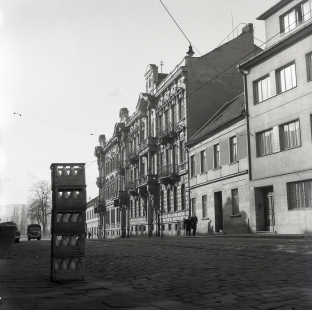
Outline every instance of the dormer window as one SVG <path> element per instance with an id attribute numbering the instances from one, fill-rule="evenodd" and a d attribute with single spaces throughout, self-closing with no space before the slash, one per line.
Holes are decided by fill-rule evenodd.
<path id="1" fill-rule="evenodd" d="M 298 26 L 302 22 L 306 21 L 312 17 L 311 11 L 312 5 L 312 0 L 306 0 L 308 1 L 304 1 L 298 5 L 293 8 L 285 14 L 280 17 L 280 21 L 281 33 L 287 33 Z"/>

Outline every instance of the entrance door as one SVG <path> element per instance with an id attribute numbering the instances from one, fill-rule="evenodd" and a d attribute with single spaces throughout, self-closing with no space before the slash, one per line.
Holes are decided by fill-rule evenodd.
<path id="1" fill-rule="evenodd" d="M 222 192 L 216 192 L 214 193 L 215 211 L 215 232 L 219 232 L 223 230 L 223 216 L 222 197 Z"/>
<path id="2" fill-rule="evenodd" d="M 267 188 L 263 188 L 263 192 L 264 210 L 264 218 L 265 230 L 268 231 L 274 230 L 275 221 L 274 208 L 274 198 L 273 187 L 265 187 Z"/>

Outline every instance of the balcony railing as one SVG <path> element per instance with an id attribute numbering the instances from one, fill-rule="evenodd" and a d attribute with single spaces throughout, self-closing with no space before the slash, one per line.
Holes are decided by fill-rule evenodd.
<path id="1" fill-rule="evenodd" d="M 171 165 L 163 166 L 160 168 L 159 177 L 162 178 L 170 177 L 177 174 L 178 172 L 177 165 L 169 164 Z"/>
<path id="2" fill-rule="evenodd" d="M 147 137 L 147 138 L 143 140 L 143 141 L 139 143 L 139 150 L 143 150 L 142 149 L 149 146 L 150 147 L 155 146 L 156 148 L 157 138 L 153 137 Z"/>
<path id="3" fill-rule="evenodd" d="M 138 187 L 139 187 L 143 186 L 157 183 L 157 175 L 153 174 L 146 174 L 148 175 L 143 175 L 138 178 L 135 182 L 135 186 Z"/>
<path id="4" fill-rule="evenodd" d="M 130 164 L 134 164 L 138 161 L 139 157 L 138 156 L 136 148 L 135 150 L 130 151 L 128 157 L 129 162 Z"/>

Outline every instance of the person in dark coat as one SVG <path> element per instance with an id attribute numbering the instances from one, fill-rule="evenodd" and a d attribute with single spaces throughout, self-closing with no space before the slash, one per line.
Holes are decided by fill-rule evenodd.
<path id="1" fill-rule="evenodd" d="M 198 219 L 196 215 L 195 216 L 195 212 L 191 218 L 191 227 L 193 232 L 193 236 L 195 236 L 197 227 Z"/>
<path id="2" fill-rule="evenodd" d="M 189 236 L 191 236 L 191 218 L 189 217 L 185 219 L 184 222 L 184 227 L 186 231 L 186 235 Z"/>

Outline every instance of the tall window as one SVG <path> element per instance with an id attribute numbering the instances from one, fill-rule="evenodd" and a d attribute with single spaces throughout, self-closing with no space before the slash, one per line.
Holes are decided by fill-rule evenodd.
<path id="1" fill-rule="evenodd" d="M 191 168 L 190 166 L 191 170 L 191 177 L 194 177 L 195 175 L 195 155 L 192 155 L 190 158 L 190 162 Z"/>
<path id="2" fill-rule="evenodd" d="M 214 150 L 214 169 L 215 169 L 219 167 L 220 167 L 220 146 L 221 145 L 217 144 L 213 146 Z"/>
<path id="3" fill-rule="evenodd" d="M 307 74 L 307 78 L 309 82 L 310 81 L 312 80 L 312 52 L 306 55 Z"/>
<path id="4" fill-rule="evenodd" d="M 277 91 L 278 93 L 282 93 L 297 86 L 296 77 L 296 72 L 295 65 L 296 64 L 292 63 L 276 71 L 277 79 L 277 87 L 278 87 Z"/>
<path id="5" fill-rule="evenodd" d="M 232 214 L 234 215 L 238 215 L 239 213 L 239 204 L 238 189 L 232 189 Z"/>
<path id="6" fill-rule="evenodd" d="M 300 146 L 300 133 L 299 120 L 286 124 L 280 126 L 280 132 L 281 146 L 283 150 L 285 150 Z"/>
<path id="7" fill-rule="evenodd" d="M 196 213 L 196 198 L 192 198 L 191 201 L 191 213 L 193 216 L 193 213 Z"/>
<path id="8" fill-rule="evenodd" d="M 183 163 L 185 160 L 185 153 L 184 144 L 184 140 L 182 140 L 181 139 L 179 148 L 180 150 L 180 163 Z"/>
<path id="9" fill-rule="evenodd" d="M 287 185 L 288 209 L 290 210 L 297 209 L 312 208 L 312 180 L 306 180 L 304 181 L 289 183 Z"/>
<path id="10" fill-rule="evenodd" d="M 138 201 L 136 200 L 134 200 L 134 217 L 137 217 L 138 215 Z"/>
<path id="11" fill-rule="evenodd" d="M 151 137 L 156 137 L 155 126 L 155 114 L 154 110 L 152 110 L 151 115 L 151 125 L 150 123 L 151 129 Z"/>
<path id="12" fill-rule="evenodd" d="M 185 185 L 183 184 L 181 187 L 181 210 L 185 210 L 186 208 L 185 202 L 186 200 L 186 196 L 185 198 L 186 193 L 185 189 Z"/>
<path id="13" fill-rule="evenodd" d="M 178 200 L 177 191 L 177 187 L 174 187 L 173 190 L 173 196 L 174 200 L 173 198 L 174 202 L 173 200 L 174 207 L 174 211 L 177 211 L 178 209 Z"/>
<path id="14" fill-rule="evenodd" d="M 174 124 L 177 124 L 179 120 L 178 119 L 178 104 L 176 104 L 173 106 L 174 110 Z"/>
<path id="15" fill-rule="evenodd" d="M 133 202 L 131 199 L 130 204 L 130 216 L 132 219 L 134 215 L 133 212 L 134 214 L 133 209 Z"/>
<path id="16" fill-rule="evenodd" d="M 282 16 L 280 20 L 281 26 L 281 32 L 287 33 L 296 27 L 299 20 L 299 12 L 297 6 L 290 11 Z"/>
<path id="17" fill-rule="evenodd" d="M 181 100 L 180 98 L 178 105 L 179 103 L 179 118 L 180 120 L 184 118 L 185 116 L 185 110 L 183 97 Z"/>
<path id="18" fill-rule="evenodd" d="M 167 190 L 167 212 L 171 212 L 171 191 L 169 190 Z"/>
<path id="19" fill-rule="evenodd" d="M 164 211 L 164 191 L 161 191 L 161 211 Z"/>
<path id="20" fill-rule="evenodd" d="M 262 156 L 266 155 L 271 154 L 273 150 L 272 143 L 273 130 L 271 129 L 260 133 L 257 133 L 256 137 L 257 143 L 257 154 L 258 156 Z"/>
<path id="21" fill-rule="evenodd" d="M 207 218 L 207 195 L 203 195 L 205 196 L 202 196 L 202 216 L 203 218 Z"/>
<path id="22" fill-rule="evenodd" d="M 203 173 L 207 171 L 206 168 L 206 150 L 203 150 L 203 152 L 202 150 L 200 154 L 201 158 L 201 173 Z"/>
<path id="23" fill-rule="evenodd" d="M 255 103 L 259 103 L 271 97 L 270 76 L 266 76 L 266 77 L 254 82 L 254 99 Z"/>
<path id="24" fill-rule="evenodd" d="M 230 163 L 237 162 L 238 159 L 237 154 L 237 140 L 236 135 L 235 137 L 231 137 L 229 143 L 230 141 Z"/>

